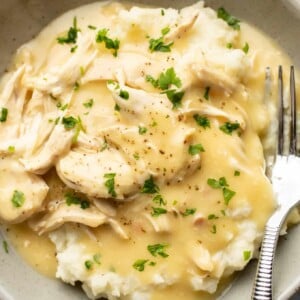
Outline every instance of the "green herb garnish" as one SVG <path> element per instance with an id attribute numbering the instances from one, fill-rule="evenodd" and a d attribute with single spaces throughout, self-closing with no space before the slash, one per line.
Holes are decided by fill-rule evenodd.
<path id="1" fill-rule="evenodd" d="M 145 267 L 145 264 L 149 261 L 144 259 L 140 259 L 138 260 L 132 265 L 134 269 L 135 269 L 140 272 L 144 271 Z"/>
<path id="2" fill-rule="evenodd" d="M 92 269 L 93 263 L 91 260 L 86 260 L 84 263 L 85 266 L 87 270 L 88 270 Z"/>
<path id="3" fill-rule="evenodd" d="M 169 255 L 165 252 L 168 245 L 166 244 L 155 244 L 153 245 L 148 245 L 147 248 L 150 253 L 155 257 L 159 256 L 158 255 L 164 258 L 168 257 Z"/>
<path id="4" fill-rule="evenodd" d="M 221 126 L 220 125 L 220 130 L 224 132 L 225 134 L 232 135 L 232 132 L 240 128 L 240 124 L 236 122 L 237 123 L 233 123 L 227 122 L 226 123 Z"/>
<path id="5" fill-rule="evenodd" d="M 76 43 L 78 34 L 78 31 L 80 31 L 77 27 L 77 19 L 75 16 L 73 19 L 73 25 L 69 30 L 66 37 L 58 37 L 57 39 L 58 43 L 63 44 L 72 44 Z"/>
<path id="6" fill-rule="evenodd" d="M 81 205 L 79 206 L 83 209 L 86 209 L 90 207 L 90 202 L 85 199 L 83 199 L 73 193 L 69 192 L 67 192 L 64 196 L 66 203 L 68 206 L 75 205 Z"/>
<path id="7" fill-rule="evenodd" d="M 195 114 L 193 117 L 197 124 L 205 129 L 208 128 L 210 128 L 210 123 L 209 119 L 205 116 L 200 116 L 199 114 Z"/>
<path id="8" fill-rule="evenodd" d="M 217 14 L 218 18 L 222 19 L 231 27 L 236 30 L 240 30 L 240 20 L 231 15 L 222 7 L 220 7 L 217 12 Z"/>
<path id="9" fill-rule="evenodd" d="M 193 156 L 199 154 L 201 152 L 205 152 L 205 150 L 203 146 L 201 145 L 203 144 L 196 144 L 194 145 L 190 145 L 188 150 L 189 154 Z"/>
<path id="10" fill-rule="evenodd" d="M 216 189 L 222 189 L 224 201 L 226 205 L 228 205 L 233 196 L 237 193 L 233 191 L 228 188 L 229 185 L 228 184 L 225 177 L 222 177 L 218 180 L 210 178 L 207 180 L 207 184 L 213 188 Z"/>
<path id="11" fill-rule="evenodd" d="M 8 114 L 8 109 L 4 107 L 2 107 L 1 112 L 0 118 L 0 122 L 6 122 Z"/>
<path id="12" fill-rule="evenodd" d="M 210 88 L 211 87 L 206 87 L 204 93 L 204 98 L 207 100 L 209 100 Z"/>
<path id="13" fill-rule="evenodd" d="M 2 245 L 5 252 L 7 255 L 9 252 L 9 250 L 7 241 L 3 240 Z"/>
<path id="14" fill-rule="evenodd" d="M 119 96 L 123 99 L 128 100 L 129 99 L 129 95 L 128 91 L 124 90 L 120 90 Z"/>
<path id="15" fill-rule="evenodd" d="M 104 178 L 108 180 L 105 181 L 105 186 L 107 187 L 108 191 L 108 192 L 112 197 L 116 197 L 117 195 L 115 191 L 115 178 L 116 174 L 114 173 L 106 173 L 108 174 L 104 174 Z"/>
<path id="16" fill-rule="evenodd" d="M 212 220 L 220 218 L 214 214 L 210 214 L 209 216 L 208 214 L 208 220 Z"/>
<path id="17" fill-rule="evenodd" d="M 196 208 L 186 208 L 185 212 L 182 213 L 182 216 L 186 217 L 187 216 L 195 214 L 196 210 Z"/>
<path id="18" fill-rule="evenodd" d="M 88 102 L 83 103 L 83 106 L 87 108 L 92 108 L 92 107 L 94 103 L 94 98 L 93 100 L 92 98 L 87 101 Z"/>
<path id="19" fill-rule="evenodd" d="M 77 119 L 71 116 L 69 117 L 63 117 L 62 122 L 63 126 L 64 124 L 65 129 L 71 129 L 75 128 L 76 124 L 77 126 L 78 121 Z"/>
<path id="20" fill-rule="evenodd" d="M 217 228 L 215 224 L 212 225 L 211 233 L 216 234 L 217 230 Z"/>
<path id="21" fill-rule="evenodd" d="M 142 126 L 139 126 L 138 129 L 139 134 L 142 135 L 146 133 L 147 132 L 147 128 Z"/>
<path id="22" fill-rule="evenodd" d="M 19 208 L 23 206 L 25 202 L 25 196 L 23 192 L 16 190 L 15 190 L 12 197 L 11 201 L 14 207 Z"/>
<path id="23" fill-rule="evenodd" d="M 164 205 L 168 204 L 167 203 L 160 194 L 156 195 L 152 200 L 153 202 L 161 206 Z"/>
<path id="24" fill-rule="evenodd" d="M 166 214 L 167 212 L 167 210 L 163 208 L 159 207 L 152 207 L 153 212 L 152 210 L 151 214 L 153 217 L 157 217 L 163 214 Z"/>
<path id="25" fill-rule="evenodd" d="M 104 42 L 107 49 L 112 49 L 114 50 L 113 54 L 115 57 L 117 56 L 120 45 L 120 41 L 117 39 L 114 40 L 108 37 L 107 35 L 109 30 L 107 29 L 102 29 L 100 30 L 99 30 L 96 37 L 96 41 L 97 43 L 101 43 Z"/>
<path id="26" fill-rule="evenodd" d="M 243 255 L 244 261 L 248 261 L 250 259 L 251 255 L 251 251 L 247 250 L 243 252 Z"/>
<path id="27" fill-rule="evenodd" d="M 234 176 L 237 176 L 235 177 L 240 176 L 240 171 L 236 170 L 234 172 Z"/>
<path id="28" fill-rule="evenodd" d="M 245 54 L 247 54 L 249 50 L 249 43 L 248 45 L 247 41 L 242 49 Z"/>
<path id="29" fill-rule="evenodd" d="M 173 109 L 177 108 L 181 106 L 181 101 L 185 93 L 182 91 L 176 92 L 176 90 L 169 90 L 164 92 L 173 105 Z"/>
<path id="30" fill-rule="evenodd" d="M 141 191 L 141 193 L 152 194 L 158 193 L 159 191 L 159 187 L 155 184 L 152 176 L 150 176 L 150 178 L 145 181 Z"/>

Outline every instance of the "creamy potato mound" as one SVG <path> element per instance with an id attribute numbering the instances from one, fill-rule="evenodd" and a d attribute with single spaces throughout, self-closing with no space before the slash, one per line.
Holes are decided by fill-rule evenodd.
<path id="1" fill-rule="evenodd" d="M 7 224 L 21 224 L 44 238 L 49 236 L 55 247 L 57 264 L 56 277 L 72 285 L 80 281 L 89 298 L 130 299 L 214 299 L 221 291 L 217 285 L 237 270 L 243 269 L 256 254 L 264 225 L 274 208 L 274 200 L 271 186 L 265 175 L 265 166 L 261 137 L 267 133 L 274 110 L 272 104 L 264 101 L 264 68 L 286 60 L 282 54 L 268 39 L 221 8 L 217 12 L 200 2 L 180 10 L 169 8 L 143 8 L 127 4 L 99 2 L 70 11 L 50 24 L 39 36 L 19 49 L 12 66 L 0 84 L 0 190 L 0 220 Z"/>

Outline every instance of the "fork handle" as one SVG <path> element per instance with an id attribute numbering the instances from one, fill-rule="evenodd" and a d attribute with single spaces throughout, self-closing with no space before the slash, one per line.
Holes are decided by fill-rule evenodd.
<path id="1" fill-rule="evenodd" d="M 264 237 L 262 242 L 257 271 L 253 290 L 252 299 L 255 300 L 272 300 L 272 273 L 274 257 L 279 234 L 280 230 L 280 226 L 273 226 L 267 225 L 265 229 Z"/>

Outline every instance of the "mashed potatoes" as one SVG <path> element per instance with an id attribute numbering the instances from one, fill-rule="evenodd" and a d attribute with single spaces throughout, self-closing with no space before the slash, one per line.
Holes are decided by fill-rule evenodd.
<path id="1" fill-rule="evenodd" d="M 0 163 L 0 217 L 3 222 L 13 224 L 27 221 L 31 229 L 39 235 L 49 236 L 56 248 L 57 270 L 55 276 L 68 283 L 82 282 L 84 290 L 91 299 L 106 297 L 110 299 L 176 299 L 215 298 L 220 280 L 243 268 L 256 253 L 264 225 L 275 207 L 271 186 L 265 175 L 265 165 L 260 137 L 266 133 L 272 117 L 271 103 L 264 103 L 264 67 L 286 62 L 285 58 L 266 38 L 222 9 L 216 12 L 200 2 L 181 10 L 133 7 L 116 3 L 96 3 L 69 12 L 52 23 L 34 40 L 20 48 L 10 71 L 3 79 L 1 84 Z"/>

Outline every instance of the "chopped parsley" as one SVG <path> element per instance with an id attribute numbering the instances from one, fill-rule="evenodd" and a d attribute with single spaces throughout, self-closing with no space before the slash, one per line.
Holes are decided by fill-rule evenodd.
<path id="1" fill-rule="evenodd" d="M 211 87 L 206 87 L 204 93 L 204 98 L 207 100 L 209 100 L 210 88 Z"/>
<path id="2" fill-rule="evenodd" d="M 149 266 L 155 266 L 156 264 L 156 262 L 152 261 L 150 261 L 149 264 Z"/>
<path id="3" fill-rule="evenodd" d="M 4 250 L 7 255 L 9 252 L 8 244 L 6 240 L 3 240 L 2 245 Z"/>
<path id="4" fill-rule="evenodd" d="M 80 87 L 79 83 L 77 82 L 74 83 L 74 88 L 73 86 L 74 91 L 78 91 Z"/>
<path id="5" fill-rule="evenodd" d="M 108 144 L 106 139 L 104 137 L 104 141 L 100 149 L 100 152 L 102 152 L 108 148 Z"/>
<path id="6" fill-rule="evenodd" d="M 164 258 L 168 257 L 169 255 L 165 252 L 168 245 L 166 244 L 155 244 L 153 245 L 148 245 L 147 248 L 150 253 L 155 257 L 159 256 L 158 255 Z"/>
<path id="7" fill-rule="evenodd" d="M 85 131 L 85 130 L 82 124 L 81 118 L 78 116 L 76 127 L 75 133 L 72 140 L 73 143 L 77 143 L 78 138 L 80 131 Z"/>
<path id="8" fill-rule="evenodd" d="M 63 126 L 64 124 L 65 129 L 71 129 L 75 128 L 76 124 L 77 126 L 78 121 L 77 119 L 71 116 L 69 117 L 63 117 L 62 122 Z"/>
<path id="9" fill-rule="evenodd" d="M 179 91 L 175 89 L 172 89 L 173 86 L 180 88 L 182 85 L 181 79 L 177 76 L 173 67 L 168 69 L 167 69 L 165 73 L 163 72 L 160 74 L 158 79 L 153 78 L 150 74 L 146 76 L 146 81 L 150 83 L 156 88 L 162 89 L 164 94 L 165 93 L 170 101 L 172 102 L 173 106 L 173 108 L 177 108 L 181 105 L 181 101 L 184 95 L 184 91 Z"/>
<path id="10" fill-rule="evenodd" d="M 177 108 L 181 106 L 181 101 L 185 93 L 182 91 L 176 92 L 176 90 L 169 90 L 165 92 L 164 92 L 173 105 L 173 109 Z"/>
<path id="11" fill-rule="evenodd" d="M 114 50 L 113 54 L 115 57 L 117 56 L 120 45 L 120 41 L 117 39 L 114 40 L 108 37 L 107 35 L 109 30 L 107 29 L 102 29 L 100 30 L 99 30 L 96 37 L 96 41 L 97 43 L 101 43 L 104 42 L 107 49 L 112 49 Z"/>
<path id="12" fill-rule="evenodd" d="M 150 194 L 154 194 L 159 192 L 159 187 L 154 183 L 153 176 L 149 176 L 151 177 L 145 181 L 141 191 L 141 193 Z"/>
<path id="13" fill-rule="evenodd" d="M 149 50 L 152 52 L 171 52 L 171 47 L 173 46 L 174 42 L 172 42 L 168 44 L 164 43 L 164 36 L 171 31 L 169 27 L 166 27 L 161 30 L 161 32 L 162 36 L 157 39 L 150 39 L 149 42 Z"/>
<path id="14" fill-rule="evenodd" d="M 240 128 L 240 124 L 236 122 L 237 123 L 233 123 L 227 122 L 226 123 L 221 126 L 220 125 L 220 130 L 224 132 L 225 134 L 232 135 L 232 132 L 239 129 Z"/>
<path id="15" fill-rule="evenodd" d="M 223 197 L 226 205 L 228 205 L 233 196 L 237 193 L 225 187 L 223 189 Z"/>
<path id="16" fill-rule="evenodd" d="M 247 54 L 249 50 L 249 43 L 248 45 L 247 41 L 242 49 L 245 54 Z"/>
<path id="17" fill-rule="evenodd" d="M 88 102 L 83 103 L 83 106 L 86 108 L 92 108 L 92 107 L 94 103 L 94 98 L 93 100 L 92 98 L 87 101 Z"/>
<path id="18" fill-rule="evenodd" d="M 234 172 L 234 176 L 240 176 L 240 171 L 236 170 Z"/>
<path id="19" fill-rule="evenodd" d="M 160 205 L 160 206 L 164 205 L 168 204 L 167 203 L 160 194 L 159 194 L 155 196 L 152 200 L 154 203 Z"/>
<path id="20" fill-rule="evenodd" d="M 70 49 L 70 52 L 73 53 L 77 50 L 78 46 L 79 45 L 76 45 Z"/>
<path id="21" fill-rule="evenodd" d="M 213 224 L 212 227 L 211 232 L 210 230 L 211 233 L 216 234 L 217 230 L 217 228 L 215 224 Z"/>
<path id="22" fill-rule="evenodd" d="M 59 110 L 63 111 L 67 109 L 68 108 L 68 104 L 62 105 L 61 101 L 60 103 L 59 101 L 56 106 Z"/>
<path id="23" fill-rule="evenodd" d="M 64 196 L 66 203 L 68 206 L 75 205 L 81 205 L 79 206 L 83 209 L 86 209 L 90 207 L 90 203 L 85 199 L 83 199 L 73 193 L 69 192 L 67 192 Z"/>
<path id="24" fill-rule="evenodd" d="M 160 89 L 165 90 L 169 89 L 172 85 L 174 85 L 178 88 L 180 88 L 182 85 L 181 79 L 178 77 L 177 76 L 173 67 L 168 69 L 167 69 L 165 73 L 161 73 L 158 79 L 157 84 Z"/>
<path id="25" fill-rule="evenodd" d="M 217 12 L 217 14 L 218 18 L 222 19 L 231 27 L 236 30 L 240 30 L 240 20 L 231 15 L 222 7 L 220 7 Z"/>
<path id="26" fill-rule="evenodd" d="M 117 104 L 115 104 L 114 109 L 116 111 L 120 111 L 121 109 L 119 105 Z"/>
<path id="27" fill-rule="evenodd" d="M 207 218 L 209 219 L 207 220 L 214 220 L 220 218 L 214 214 L 209 214 Z"/>
<path id="28" fill-rule="evenodd" d="M 75 44 L 77 40 L 78 32 L 79 31 L 80 31 L 77 27 L 77 19 L 75 16 L 73 19 L 73 26 L 69 28 L 69 30 L 67 34 L 67 36 L 63 37 L 58 37 L 57 40 L 59 44 Z"/>
<path id="29" fill-rule="evenodd" d="M 108 180 L 105 181 L 105 187 L 107 187 L 108 191 L 108 192 L 112 197 L 116 197 L 117 195 L 115 191 L 115 178 L 116 174 L 114 173 L 106 173 L 108 174 L 104 174 L 104 178 Z"/>
<path id="30" fill-rule="evenodd" d="M 159 207 L 152 207 L 153 212 L 152 210 L 151 214 L 153 217 L 157 217 L 163 214 L 166 214 L 167 212 L 167 210 L 163 208 Z"/>
<path id="31" fill-rule="evenodd" d="M 197 124 L 205 129 L 208 128 L 210 128 L 210 123 L 209 119 L 205 116 L 200 116 L 199 114 L 195 114 L 193 117 Z"/>
<path id="32" fill-rule="evenodd" d="M 196 208 L 186 208 L 185 212 L 182 213 L 182 216 L 186 217 L 187 216 L 195 214 L 196 210 Z"/>
<path id="33" fill-rule="evenodd" d="M 134 153 L 133 156 L 137 161 L 138 159 L 139 161 L 140 157 L 138 153 Z"/>
<path id="34" fill-rule="evenodd" d="M 25 196 L 23 192 L 16 190 L 15 190 L 12 197 L 11 201 L 14 207 L 19 208 L 23 206 L 25 202 Z"/>
<path id="35" fill-rule="evenodd" d="M 245 251 L 243 251 L 243 255 L 244 261 L 248 261 L 250 259 L 251 255 L 251 251 L 247 250 Z"/>
<path id="36" fill-rule="evenodd" d="M 93 265 L 93 262 L 90 260 L 86 260 L 84 263 L 85 266 L 87 270 L 91 270 Z"/>
<path id="37" fill-rule="evenodd" d="M 8 148 L 8 152 L 11 153 L 11 154 L 15 152 L 15 147 L 13 146 L 9 146 Z"/>
<path id="38" fill-rule="evenodd" d="M 161 9 L 161 15 L 164 16 L 165 14 L 165 13 L 164 9 Z"/>
<path id="39" fill-rule="evenodd" d="M 93 257 L 93 261 L 99 265 L 101 264 L 100 257 L 101 259 L 101 255 L 99 254 L 94 254 Z"/>
<path id="40" fill-rule="evenodd" d="M 210 178 L 207 180 L 207 184 L 213 188 L 216 189 L 222 189 L 224 201 L 226 205 L 228 205 L 230 201 L 236 193 L 228 188 L 229 185 L 228 184 L 225 177 L 222 177 L 218 180 Z"/>
<path id="41" fill-rule="evenodd" d="M 201 145 L 203 144 L 196 144 L 194 145 L 190 145 L 188 150 L 189 154 L 193 156 L 199 154 L 201 152 L 205 152 L 205 150 L 203 146 Z"/>
<path id="42" fill-rule="evenodd" d="M 228 49 L 232 49 L 233 48 L 233 44 L 231 43 L 227 43 L 226 46 Z"/>
<path id="43" fill-rule="evenodd" d="M 96 27 L 92 25 L 88 25 L 88 28 L 92 30 L 96 30 L 97 28 Z"/>
<path id="44" fill-rule="evenodd" d="M 147 132 L 147 128 L 142 126 L 139 126 L 138 129 L 139 134 L 142 135 L 146 133 Z"/>
<path id="45" fill-rule="evenodd" d="M 8 109 L 4 107 L 2 107 L 1 112 L 0 118 L 0 122 L 6 122 L 8 114 Z"/>
<path id="46" fill-rule="evenodd" d="M 144 259 L 143 259 L 138 259 L 133 265 L 132 264 L 133 268 L 140 272 L 144 271 L 145 267 L 145 264 L 149 261 Z"/>
<path id="47" fill-rule="evenodd" d="M 226 211 L 225 210 L 221 210 L 222 215 L 225 216 L 226 216 Z"/>
<path id="48" fill-rule="evenodd" d="M 129 99 L 129 95 L 128 91 L 124 90 L 120 90 L 119 96 L 123 99 L 128 100 Z"/>

